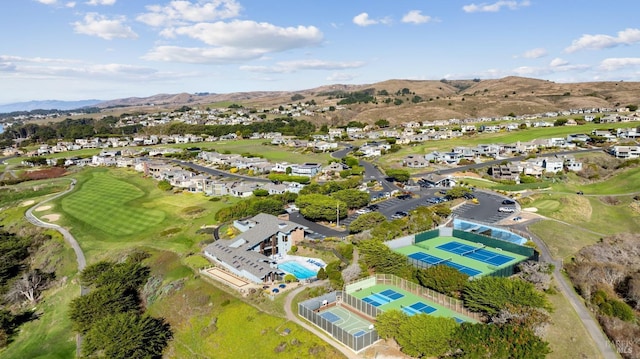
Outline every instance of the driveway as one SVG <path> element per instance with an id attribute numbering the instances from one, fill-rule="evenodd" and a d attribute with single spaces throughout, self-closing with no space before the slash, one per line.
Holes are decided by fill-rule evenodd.
<path id="1" fill-rule="evenodd" d="M 290 212 L 289 219 L 291 221 L 307 227 L 312 231 L 321 235 L 325 237 L 335 237 L 340 238 L 344 237 L 348 235 L 348 231 L 338 231 L 305 219 L 298 211 Z"/>

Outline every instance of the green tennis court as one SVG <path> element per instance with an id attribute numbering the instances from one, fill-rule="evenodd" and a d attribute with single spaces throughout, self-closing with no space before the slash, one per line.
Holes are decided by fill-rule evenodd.
<path id="1" fill-rule="evenodd" d="M 394 251 L 403 254 L 427 267 L 433 265 L 446 265 L 454 268 L 472 277 L 479 277 L 490 274 L 503 268 L 511 266 L 527 259 L 527 257 L 516 253 L 508 252 L 474 243 L 460 238 L 448 236 L 443 236 L 434 238 L 418 243 L 394 249 Z"/>
<path id="2" fill-rule="evenodd" d="M 413 315 L 422 313 L 435 316 L 452 318 L 458 322 L 476 322 L 474 319 L 470 318 L 420 296 L 391 285 L 381 284 L 377 284 L 347 293 L 368 303 L 384 311 L 391 310 L 398 310 L 402 311 L 408 315 Z M 384 296 L 388 299 L 396 298 L 397 299 L 383 301 Z"/>
<path id="3" fill-rule="evenodd" d="M 331 306 L 324 309 L 320 309 L 320 316 L 341 328 L 356 337 L 361 336 L 372 331 L 372 327 L 373 323 L 368 321 L 356 314 L 340 306 Z"/>

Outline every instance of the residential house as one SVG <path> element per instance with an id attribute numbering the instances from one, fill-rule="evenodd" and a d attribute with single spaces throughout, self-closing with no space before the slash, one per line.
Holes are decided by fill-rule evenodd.
<path id="1" fill-rule="evenodd" d="M 424 168 L 429 166 L 429 161 L 422 155 L 409 155 L 404 158 L 402 162 L 404 167 L 405 166 L 411 168 Z"/>
<path id="2" fill-rule="evenodd" d="M 520 170 L 517 166 L 510 164 L 505 165 L 496 165 L 491 167 L 490 169 L 492 177 L 498 180 L 505 180 L 514 181 L 519 184 L 520 178 Z"/>
<path id="3" fill-rule="evenodd" d="M 320 171 L 322 167 L 320 163 L 303 163 L 305 164 L 300 164 L 292 166 L 292 170 L 291 174 L 295 176 L 302 176 L 313 177 L 317 175 Z"/>
<path id="4" fill-rule="evenodd" d="M 277 280 L 283 276 L 284 272 L 278 269 L 275 260 L 290 251 L 293 245 L 297 245 L 304 240 L 306 227 L 268 214 L 261 213 L 249 219 L 234 221 L 234 227 L 243 232 L 230 241 L 217 241 L 205 247 L 204 253 L 206 257 L 235 274 L 256 283 L 260 284 Z"/>
<path id="5" fill-rule="evenodd" d="M 640 146 L 634 145 L 636 146 L 614 146 L 609 149 L 609 153 L 617 158 L 624 159 L 629 159 L 640 158 Z"/>

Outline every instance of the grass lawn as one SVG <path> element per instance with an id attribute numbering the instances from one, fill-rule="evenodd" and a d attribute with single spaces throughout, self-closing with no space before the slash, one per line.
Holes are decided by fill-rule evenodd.
<path id="1" fill-rule="evenodd" d="M 78 183 L 75 191 L 68 195 L 51 203 L 52 208 L 46 211 L 34 213 L 40 216 L 55 213 L 63 215 L 57 223 L 69 228 L 81 245 L 89 263 L 102 259 L 111 251 L 119 251 L 139 246 L 170 250 L 178 253 L 199 252 L 198 242 L 210 239 L 210 235 L 195 233 L 201 226 L 215 223 L 214 214 L 221 208 L 237 201 L 237 199 L 226 199 L 214 202 L 200 194 L 166 192 L 158 190 L 156 181 L 129 170 L 117 169 L 89 168 L 77 174 Z"/>
<path id="2" fill-rule="evenodd" d="M 239 154 L 248 153 L 260 155 L 272 162 L 280 162 L 284 161 L 292 163 L 317 162 L 326 165 L 331 158 L 329 153 L 315 153 L 306 150 L 272 145 L 262 145 L 270 140 L 265 139 L 258 139 L 256 140 L 241 140 L 212 142 L 204 142 L 196 144 L 190 144 L 170 145 L 171 147 L 184 148 L 196 146 L 204 150 L 222 152 L 227 151 Z"/>
<path id="3" fill-rule="evenodd" d="M 55 271 L 57 282 L 53 287 L 45 292 L 44 298 L 36 307 L 36 312 L 40 315 L 38 319 L 25 323 L 20 327 L 11 344 L 0 352 L 0 357 L 9 359 L 36 358 L 70 358 L 75 357 L 75 335 L 72 331 L 70 321 L 68 317 L 68 306 L 71 300 L 79 295 L 80 289 L 74 279 L 77 274 L 77 266 L 73 250 L 67 246 L 62 237 L 56 231 L 50 231 L 46 233 L 52 234 L 52 239 L 44 243 L 32 257 L 35 266 L 42 267 L 46 271 Z M 23 216 L 26 207 L 14 207 L 1 212 L 0 225 L 22 226 L 27 224 Z"/>
<path id="4" fill-rule="evenodd" d="M 577 314 L 569 302 L 562 294 L 557 293 L 549 296 L 548 297 L 554 309 L 552 316 L 552 323 L 547 329 L 544 338 L 549 344 L 552 351 L 549 357 L 561 359 L 580 358 L 598 358 L 600 354 L 597 348 L 586 330 Z"/>
<path id="5" fill-rule="evenodd" d="M 154 251 L 153 257 L 149 260 L 153 275 L 162 278 L 162 286 L 155 291 L 160 293 L 148 308 L 148 312 L 155 316 L 163 316 L 171 325 L 174 332 L 174 338 L 165 352 L 164 358 L 249 358 L 253 357 L 268 358 L 302 358 L 307 357 L 330 358 L 342 358 L 341 354 L 312 334 L 286 319 L 268 314 L 240 300 L 230 293 L 206 282 L 195 275 L 184 264 L 180 257 L 172 253 Z M 290 329 L 291 333 L 285 337 L 281 334 L 286 329 Z"/>

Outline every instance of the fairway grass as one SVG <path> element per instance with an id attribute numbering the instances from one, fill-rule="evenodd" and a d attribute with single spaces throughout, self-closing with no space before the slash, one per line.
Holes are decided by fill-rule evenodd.
<path id="1" fill-rule="evenodd" d="M 205 195 L 182 192 L 162 191 L 157 188 L 157 181 L 150 178 L 144 178 L 142 174 L 131 170 L 112 168 L 87 168 L 74 176 L 79 180 L 75 190 L 68 195 L 51 203 L 61 217 L 57 223 L 69 229 L 79 242 L 89 263 L 106 258 L 112 251 L 121 251 L 141 246 L 171 251 L 181 254 L 200 251 L 198 245 L 201 241 L 211 239 L 211 235 L 195 233 L 204 225 L 211 225 L 216 223 L 214 216 L 219 209 L 236 202 L 235 198 L 225 199 L 212 203 Z M 36 215 L 46 215 L 48 212 L 40 212 Z"/>
<path id="2" fill-rule="evenodd" d="M 116 236 L 125 236 L 143 231 L 160 223 L 165 218 L 165 214 L 162 210 L 140 208 L 134 200 L 144 197 L 145 193 L 137 187 L 122 180 L 113 177 L 107 172 L 95 172 L 92 178 L 82 184 L 80 189 L 65 197 L 62 201 L 62 209 L 69 215 L 81 221 L 89 224 L 109 235 Z"/>

